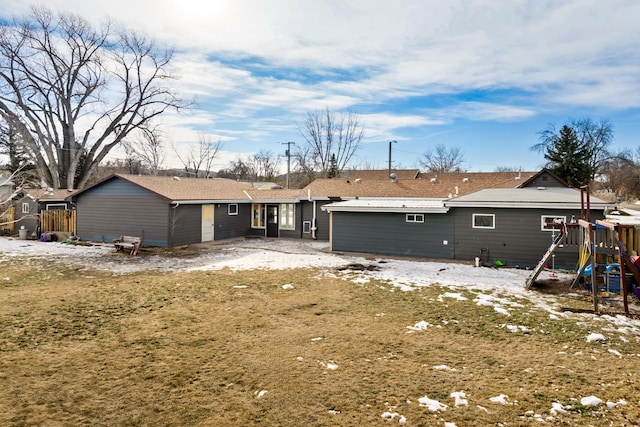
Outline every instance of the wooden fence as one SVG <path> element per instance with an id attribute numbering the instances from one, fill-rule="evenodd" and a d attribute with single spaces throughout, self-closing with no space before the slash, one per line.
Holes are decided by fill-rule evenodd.
<path id="1" fill-rule="evenodd" d="M 4 234 L 6 233 L 12 235 L 15 231 L 15 208 L 12 206 L 5 208 L 0 208 L 0 233 Z"/>
<path id="2" fill-rule="evenodd" d="M 45 210 L 40 212 L 40 220 L 41 232 L 54 231 L 66 232 L 76 234 L 76 210 Z"/>

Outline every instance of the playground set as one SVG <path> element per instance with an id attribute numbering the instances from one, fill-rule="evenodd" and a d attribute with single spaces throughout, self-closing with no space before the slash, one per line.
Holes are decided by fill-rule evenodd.
<path id="1" fill-rule="evenodd" d="M 579 257 L 576 276 L 570 288 L 584 284 L 592 294 L 595 314 L 599 311 L 599 303 L 605 299 L 610 299 L 612 294 L 621 294 L 623 307 L 625 315 L 629 316 L 628 295 L 633 294 L 640 299 L 640 257 L 636 254 L 640 245 L 640 230 L 634 225 L 615 223 L 603 220 L 590 221 L 589 187 L 581 187 L 581 219 L 572 219 L 569 224 L 562 222 L 552 224 L 558 231 L 550 246 L 526 280 L 525 285 L 528 290 L 534 285 L 536 279 L 544 269 L 556 249 L 564 245 L 579 247 Z"/>

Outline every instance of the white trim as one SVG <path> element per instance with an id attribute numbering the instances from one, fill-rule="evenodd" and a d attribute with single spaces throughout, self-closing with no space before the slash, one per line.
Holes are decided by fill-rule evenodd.
<path id="1" fill-rule="evenodd" d="M 407 213 L 405 217 L 405 222 L 410 223 L 424 223 L 424 214 L 420 213 Z M 412 217 L 414 218 L 409 218 Z"/>
<path id="2" fill-rule="evenodd" d="M 228 205 L 228 216 L 237 216 L 239 211 L 239 208 L 237 203 L 231 203 L 229 204 Z M 232 210 L 232 207 L 236 208 L 234 209 L 236 210 Z"/>
<path id="3" fill-rule="evenodd" d="M 279 207 L 279 230 L 295 230 L 295 212 L 296 208 L 294 203 L 281 203 Z M 292 213 L 290 219 L 291 219 L 290 224 L 288 220 L 290 214 L 290 210 Z"/>
<path id="4" fill-rule="evenodd" d="M 473 214 L 472 215 L 472 228 L 475 229 L 495 229 L 495 214 L 489 214 L 475 213 Z M 475 221 L 476 217 L 491 217 L 492 219 L 492 225 L 490 226 L 477 226 Z"/>
<path id="5" fill-rule="evenodd" d="M 51 207 L 62 207 L 65 209 L 67 208 L 67 204 L 65 203 L 51 203 L 45 205 L 45 210 L 51 210 Z"/>
<path id="6" fill-rule="evenodd" d="M 559 229 L 557 228 L 549 227 L 545 227 L 545 224 L 548 224 L 554 222 L 553 220 L 557 219 L 561 219 L 563 224 L 567 222 L 566 217 L 567 216 L 560 215 L 554 216 L 556 215 L 541 215 L 541 231 L 555 231 Z M 551 219 L 551 221 L 545 221 L 545 219 Z"/>
<path id="7" fill-rule="evenodd" d="M 266 229 L 266 205 L 262 203 L 251 203 L 251 229 Z M 258 219 L 259 224 L 255 226 L 254 219 Z M 258 213 L 258 217 L 254 216 L 257 211 Z"/>

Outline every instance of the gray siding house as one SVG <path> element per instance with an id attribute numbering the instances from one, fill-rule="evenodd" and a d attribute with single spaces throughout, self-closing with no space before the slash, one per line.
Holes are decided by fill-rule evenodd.
<path id="1" fill-rule="evenodd" d="M 463 173 L 446 176 L 446 184 L 438 192 L 433 191 L 427 204 L 428 189 L 436 189 L 441 177 L 431 177 L 427 183 L 405 186 L 413 189 L 400 198 L 368 197 L 356 197 L 350 200 L 332 203 L 323 207 L 330 215 L 330 242 L 332 251 L 342 251 L 474 261 L 477 256 L 483 263 L 493 265 L 497 260 L 506 265 L 535 266 L 549 246 L 558 230 L 550 225 L 557 219 L 569 224 L 573 218 L 580 218 L 582 203 L 580 191 L 569 188 L 548 171 L 544 170 L 526 177 L 518 176 L 512 180 L 500 181 L 491 188 L 477 188 L 481 177 L 477 174 L 470 177 Z M 574 267 L 578 259 L 578 248 L 568 246 L 558 249 L 553 260 L 557 267 Z M 591 197 L 591 220 L 603 218 L 607 202 Z M 390 183 L 367 183 L 363 181 L 353 185 L 370 185 L 378 191 Z M 443 191 L 452 187 L 457 196 L 443 197 Z M 496 178 L 488 174 L 482 183 L 489 184 Z"/>
<path id="2" fill-rule="evenodd" d="M 484 264 L 493 264 L 498 260 L 507 265 L 529 267 L 536 264 L 550 245 L 558 230 L 550 225 L 556 220 L 568 223 L 580 218 L 582 204 L 579 190 L 563 187 L 538 187 L 534 188 L 500 189 L 487 189 L 445 202 L 449 208 L 454 221 L 455 235 L 454 248 L 456 260 L 472 260 L 478 256 Z M 554 251 L 553 263 L 559 268 L 574 268 L 578 260 L 578 247 L 566 245 Z M 603 219 L 607 202 L 591 196 L 590 200 L 591 220 Z"/>
<path id="3" fill-rule="evenodd" d="M 276 237 L 301 237 L 305 235 L 303 228 L 304 209 L 300 202 L 300 190 L 260 190 L 233 180 L 124 175 L 116 174 L 74 194 L 72 198 L 76 205 L 77 213 L 77 236 L 84 240 L 110 242 L 123 235 L 141 237 L 143 246 L 170 247 L 247 236 Z"/>
<path id="4" fill-rule="evenodd" d="M 441 199 L 357 199 L 328 205 L 323 208 L 330 212 L 331 251 L 358 252 L 417 257 L 452 259 L 454 255 L 453 250 L 454 226 L 452 217 L 446 214 L 448 210 Z"/>

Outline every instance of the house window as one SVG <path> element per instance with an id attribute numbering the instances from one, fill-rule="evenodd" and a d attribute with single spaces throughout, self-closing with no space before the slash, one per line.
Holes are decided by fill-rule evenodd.
<path id="1" fill-rule="evenodd" d="M 424 214 L 406 214 L 406 222 L 413 223 L 424 223 Z"/>
<path id="2" fill-rule="evenodd" d="M 63 203 L 54 203 L 50 204 L 46 204 L 45 210 L 65 210 L 67 206 Z"/>
<path id="3" fill-rule="evenodd" d="M 252 204 L 252 228 L 265 229 L 265 218 L 266 208 L 264 204 Z"/>
<path id="4" fill-rule="evenodd" d="M 310 233 L 311 231 L 311 221 L 304 221 L 303 224 L 303 233 Z"/>
<path id="5" fill-rule="evenodd" d="M 543 215 L 541 218 L 541 231 L 549 231 L 558 230 L 557 224 L 566 223 L 566 216 L 552 216 Z"/>
<path id="6" fill-rule="evenodd" d="M 472 228 L 491 229 L 495 229 L 495 214 L 473 214 Z"/>
<path id="7" fill-rule="evenodd" d="M 295 204 L 292 203 L 280 204 L 280 226 L 279 224 L 280 229 L 291 230 L 295 230 Z"/>
<path id="8" fill-rule="evenodd" d="M 238 215 L 238 204 L 229 204 L 228 207 L 228 214 L 229 216 Z"/>
<path id="9" fill-rule="evenodd" d="M 28 202 L 24 202 L 23 204 L 22 202 L 22 213 L 24 214 L 28 214 L 30 210 L 30 206 Z"/>

